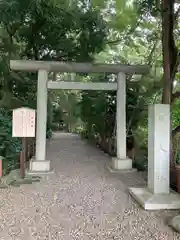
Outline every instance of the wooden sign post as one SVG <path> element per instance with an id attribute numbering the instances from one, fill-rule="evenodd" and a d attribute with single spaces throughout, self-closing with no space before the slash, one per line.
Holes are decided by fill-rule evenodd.
<path id="1" fill-rule="evenodd" d="M 13 110 L 12 132 L 12 136 L 15 137 L 20 137 L 22 140 L 22 149 L 20 157 L 20 164 L 21 178 L 24 178 L 25 176 L 25 171 L 26 153 L 26 138 L 29 137 L 35 137 L 35 121 L 36 111 L 33 109 L 22 107 L 23 108 L 18 108 Z"/>

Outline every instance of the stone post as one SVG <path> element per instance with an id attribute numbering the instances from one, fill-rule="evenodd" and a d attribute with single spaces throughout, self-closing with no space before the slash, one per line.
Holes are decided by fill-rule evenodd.
<path id="1" fill-rule="evenodd" d="M 131 195 L 142 205 L 144 209 L 149 210 L 172 209 L 180 209 L 180 198 L 179 194 L 170 191 L 169 181 L 170 153 L 170 105 L 166 104 L 156 104 L 149 106 L 148 119 L 148 184 L 147 188 L 130 188 L 129 190 Z"/>

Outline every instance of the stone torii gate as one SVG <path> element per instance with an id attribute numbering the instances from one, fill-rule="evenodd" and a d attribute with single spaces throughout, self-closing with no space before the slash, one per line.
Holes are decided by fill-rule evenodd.
<path id="1" fill-rule="evenodd" d="M 104 90 L 108 91 L 117 90 L 117 99 L 116 122 L 117 129 L 116 133 L 117 143 L 117 157 L 112 159 L 111 170 L 122 171 L 132 171 L 132 159 L 127 158 L 126 151 L 126 74 L 146 74 L 150 71 L 150 67 L 145 65 L 132 65 L 110 64 L 101 64 L 79 63 L 54 62 L 52 61 L 46 62 L 42 61 L 20 60 L 10 60 L 10 67 L 12 70 L 38 72 L 37 95 L 37 117 L 36 140 L 36 150 L 35 159 L 32 159 L 30 163 L 30 172 L 35 173 L 45 173 L 50 172 L 51 168 L 50 164 L 50 160 L 46 160 L 46 134 L 47 112 L 47 99 L 48 89 L 66 89 L 70 90 L 74 89 L 79 90 Z M 118 75 L 116 83 L 90 83 L 59 81 L 48 81 L 48 74 L 51 72 L 88 73 L 113 73 Z"/>

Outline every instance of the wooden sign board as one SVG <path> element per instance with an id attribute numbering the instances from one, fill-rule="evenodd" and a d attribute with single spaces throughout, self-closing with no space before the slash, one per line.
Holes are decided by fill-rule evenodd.
<path id="1" fill-rule="evenodd" d="M 24 107 L 20 108 L 18 108 L 13 110 L 13 114 L 12 131 L 12 136 L 15 137 L 35 137 L 35 121 L 36 111 L 33 109 L 28 108 Z"/>

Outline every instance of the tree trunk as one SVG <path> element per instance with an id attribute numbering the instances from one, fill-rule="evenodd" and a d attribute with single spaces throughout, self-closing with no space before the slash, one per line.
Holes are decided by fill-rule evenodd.
<path id="1" fill-rule="evenodd" d="M 173 86 L 173 81 L 174 81 L 177 70 L 178 53 L 177 49 L 175 45 L 174 34 L 174 22 L 175 16 L 174 8 L 175 0 L 162 0 L 162 6 L 161 4 L 162 10 L 162 41 L 163 63 L 164 74 L 163 79 L 163 90 L 162 103 L 165 104 L 171 104 L 172 100 Z M 173 153 L 172 138 L 172 134 L 170 137 L 170 164 L 172 167 L 173 163 Z M 172 119 L 170 128 L 172 133 Z"/>
<path id="2" fill-rule="evenodd" d="M 171 96 L 172 92 L 171 85 L 171 74 L 170 67 L 171 63 L 170 50 L 170 35 L 171 31 L 170 28 L 172 23 L 170 22 L 171 18 L 170 15 L 171 5 L 173 1 L 166 0 L 162 0 L 162 43 L 163 61 L 164 76 L 163 83 L 163 90 L 162 103 L 165 104 L 170 104 L 171 102 Z"/>

